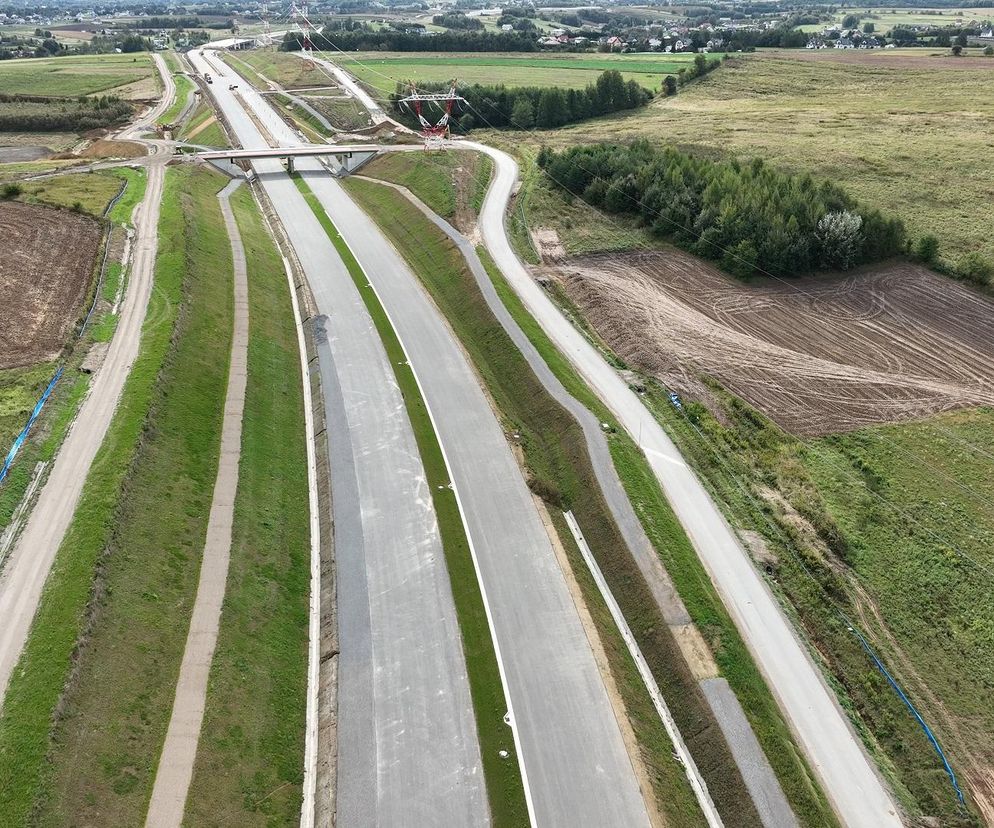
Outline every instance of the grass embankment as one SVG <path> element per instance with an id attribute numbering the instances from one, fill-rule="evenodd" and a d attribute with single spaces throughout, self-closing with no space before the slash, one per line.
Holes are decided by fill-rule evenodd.
<path id="1" fill-rule="evenodd" d="M 977 159 L 989 153 L 988 138 L 994 128 L 994 101 L 974 94 L 990 77 L 990 64 L 981 60 L 956 62 L 931 60 L 925 50 L 914 50 L 917 57 L 888 54 L 844 62 L 782 52 L 739 56 L 716 73 L 701 78 L 672 98 L 659 98 L 636 112 L 585 122 L 580 129 L 515 134 L 518 143 L 545 144 L 558 148 L 596 141 L 627 143 L 641 136 L 712 156 L 760 157 L 787 170 L 837 181 L 856 199 L 903 220 L 913 238 L 932 232 L 940 239 L 940 256 L 952 264 L 972 249 L 994 262 L 994 239 L 990 232 L 989 208 L 994 195 L 994 181 Z"/>
<path id="2" fill-rule="evenodd" d="M 493 163 L 489 157 L 478 153 L 447 150 L 430 154 L 411 152 L 381 154 L 362 168 L 361 174 L 365 177 L 393 182 L 406 187 L 436 213 L 447 219 L 464 232 L 470 232 L 475 224 L 492 177 Z"/>
<path id="3" fill-rule="evenodd" d="M 401 194 L 381 186 L 352 179 L 346 185 L 397 246 L 452 324 L 510 429 L 519 434 L 532 490 L 547 502 L 598 627 L 641 748 L 661 810 L 675 825 L 697 824 L 702 818 L 681 766 L 672 757 L 672 747 L 619 634 L 563 522 L 562 511 L 572 509 L 631 626 L 728 826 L 752 824 L 758 819 L 730 753 L 698 687 L 612 519 L 593 472 L 580 426 L 546 391 L 488 307 L 465 262 L 455 245 Z"/>
<path id="4" fill-rule="evenodd" d="M 425 404 L 400 342 L 359 264 L 303 179 L 297 176 L 295 180 L 347 267 L 364 301 L 383 344 L 403 396 L 432 496 L 460 627 L 492 820 L 495 826 L 528 825 L 528 815 L 515 747 L 503 718 L 508 709 L 484 606 L 465 531 L 454 492 L 448 487 L 449 479 L 447 468 Z M 499 758 L 501 749 L 510 753 L 507 759 Z"/>
<path id="5" fill-rule="evenodd" d="M 231 331 L 230 253 L 215 195 L 223 181 L 216 175 L 190 169 L 170 170 L 162 208 L 156 282 L 141 351 L 111 429 L 89 478 L 72 527 L 60 553 L 23 664 L 18 708 L 9 711 L 9 723 L 31 739 L 17 749 L 30 759 L 19 771 L 18 814 L 34 802 L 36 820 L 46 826 L 84 822 L 121 825 L 141 825 L 171 707 L 195 589 L 216 469 Z"/>
<path id="6" fill-rule="evenodd" d="M 36 805 L 48 823 L 58 822 L 58 816 L 85 815 L 110 778 L 127 788 L 128 776 L 115 773 L 118 762 L 102 763 L 109 757 L 126 755 L 133 736 L 89 731 L 98 740 L 107 739 L 99 755 L 74 749 L 73 732 L 84 724 L 76 693 L 80 682 L 74 681 L 65 699 L 62 694 L 77 654 L 76 649 L 91 622 L 101 618 L 109 597 L 119 597 L 109 590 L 109 565 L 125 551 L 105 559 L 103 554 L 114 533 L 116 521 L 130 497 L 144 497 L 148 480 L 138 480 L 137 455 L 150 452 L 149 444 L 160 440 L 161 422 L 151 429 L 148 415 L 153 403 L 160 414 L 169 379 L 177 382 L 174 328 L 182 301 L 187 249 L 180 190 L 191 184 L 189 171 L 174 171 L 167 177 L 156 279 L 139 355 L 129 375 L 117 412 L 91 468 L 75 516 L 55 562 L 18 669 L 13 674 L 0 719 L 0 777 L 6 781 L 0 789 L 0 824 L 23 825 Z M 143 517 L 152 533 L 171 511 L 161 487 L 173 479 L 171 474 L 164 474 L 152 486 L 156 495 L 143 504 Z M 158 567 L 183 555 L 178 548 L 156 557 L 144 537 L 130 551 L 135 563 L 142 569 Z M 103 686 L 130 683 L 145 658 L 132 652 L 130 659 L 104 675 Z M 84 794 L 69 803 L 59 785 L 64 775 L 77 776 L 77 785 L 93 784 L 93 802 Z M 78 656 L 92 668 L 93 648 L 85 646 Z M 148 622 L 169 618 L 157 605 Z M 94 579 L 99 569 L 102 585 L 94 602 Z M 151 593 L 138 599 L 154 603 L 159 598 Z M 139 705 L 135 710 L 138 730 L 142 720 Z M 171 368 L 162 369 L 170 352 Z M 117 824 L 140 824 L 140 818 Z M 146 443 L 138 448 L 144 432 Z M 53 735 L 53 717 L 58 721 Z"/>
<path id="7" fill-rule="evenodd" d="M 175 88 L 175 94 L 171 104 L 159 119 L 159 124 L 168 127 L 174 127 L 177 120 L 185 108 L 189 94 L 196 88 L 194 82 L 184 74 L 176 73 L 173 77 Z"/>
<path id="8" fill-rule="evenodd" d="M 307 471 L 300 365 L 292 309 L 281 258 L 267 231 L 249 190 L 243 186 L 231 199 L 248 261 L 250 330 L 248 372 L 239 478 L 226 597 L 208 691 L 204 721 L 185 818 L 190 825 L 242 826 L 291 825 L 299 818 L 303 761 L 309 581 L 309 537 Z"/>
<path id="9" fill-rule="evenodd" d="M 847 627 L 840 610 L 856 621 L 937 734 L 964 783 L 976 778 L 991 752 L 992 717 L 983 687 L 991 681 L 983 666 L 994 662 L 990 640 L 983 631 L 994 625 L 994 610 L 984 574 L 953 550 L 953 546 L 989 566 L 994 521 L 989 507 L 978 505 L 975 496 L 990 497 L 991 459 L 972 450 L 994 424 L 987 411 L 954 414 L 921 423 L 870 429 L 803 443 L 716 385 L 711 389 L 722 410 L 722 424 L 700 404 L 686 403 L 687 417 L 678 414 L 666 400 L 665 391 L 652 382 L 648 396 L 654 411 L 735 524 L 761 533 L 774 573 L 770 583 L 796 610 L 807 636 L 823 659 L 843 702 L 910 814 L 934 817 L 949 826 L 975 824 L 960 811 L 951 786 L 924 734 Z"/>

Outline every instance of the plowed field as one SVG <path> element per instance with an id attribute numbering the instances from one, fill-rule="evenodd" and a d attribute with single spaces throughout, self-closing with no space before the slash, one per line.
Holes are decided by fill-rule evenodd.
<path id="1" fill-rule="evenodd" d="M 3 244 L 0 259 L 0 369 L 24 366 L 54 358 L 62 348 L 71 327 L 78 317 L 93 270 L 102 234 L 101 225 L 92 218 L 69 211 L 13 202 L 2 202 L 0 206 L 0 238 Z"/>
<path id="2" fill-rule="evenodd" d="M 627 362 L 657 376 L 683 393 L 708 401 L 700 375 L 711 375 L 793 434 L 811 436 L 855 429 L 871 424 L 920 418 L 932 413 L 977 405 L 994 406 L 994 303 L 959 284 L 912 264 L 896 263 L 846 277 L 739 283 L 698 259 L 678 251 L 667 251 L 576 259 L 550 269 L 601 336 Z"/>

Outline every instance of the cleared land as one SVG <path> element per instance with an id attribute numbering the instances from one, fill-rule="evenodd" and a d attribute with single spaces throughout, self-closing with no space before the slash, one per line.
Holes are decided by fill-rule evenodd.
<path id="1" fill-rule="evenodd" d="M 55 358 L 64 346 L 69 329 L 76 320 L 84 297 L 88 290 L 103 232 L 100 223 L 86 215 L 29 204 L 4 202 L 0 204 L 0 236 L 4 241 L 4 255 L 0 257 L 0 305 L 4 310 L 4 323 L 0 328 L 0 369 L 25 366 Z"/>
<path id="2" fill-rule="evenodd" d="M 4 93 L 71 97 L 80 95 L 113 94 L 128 98 L 144 98 L 153 96 L 156 88 L 139 82 L 153 78 L 153 65 L 148 53 L 135 54 L 78 56 L 11 60 L 0 62 L 0 88 Z"/>
<path id="3" fill-rule="evenodd" d="M 819 57 L 796 51 L 739 56 L 669 99 L 658 98 L 645 109 L 588 122 L 577 127 L 531 134 L 515 134 L 515 139 L 559 147 L 594 141 L 628 141 L 638 136 L 715 156 L 761 157 L 800 174 L 807 173 L 837 181 L 856 198 L 903 219 L 913 237 L 933 232 L 940 239 L 940 256 L 954 262 L 967 251 L 978 250 L 994 261 L 994 239 L 990 232 L 990 205 L 994 199 L 994 178 L 981 160 L 991 154 L 990 136 L 994 130 L 994 99 L 975 93 L 989 83 L 992 64 L 982 59 L 964 59 L 947 69 L 947 60 L 917 50 L 914 65 L 903 65 L 908 56 Z M 594 212 L 589 228 L 603 236 L 608 221 Z M 618 237 L 613 247 L 633 246 L 631 241 Z"/>
<path id="4" fill-rule="evenodd" d="M 553 54 L 531 53 L 442 53 L 427 55 L 404 53 L 363 52 L 354 54 L 332 56 L 341 59 L 342 65 L 367 85 L 384 94 L 392 93 L 398 83 L 458 80 L 462 84 L 489 84 L 500 83 L 510 87 L 531 86 L 557 86 L 563 88 L 583 88 L 595 82 L 600 73 L 608 69 L 619 70 L 626 81 L 633 79 L 648 90 L 659 91 L 665 76 L 692 66 L 694 55 L 655 53 L 624 55 L 592 55 L 584 53 L 561 53 Z"/>
<path id="5" fill-rule="evenodd" d="M 575 259 L 552 270 L 564 283 L 567 293 L 614 351 L 631 365 L 659 377 L 668 386 L 707 400 L 710 395 L 696 376 L 709 375 L 793 434 L 813 435 L 852 430 L 872 424 L 920 418 L 941 411 L 978 405 L 994 406 L 994 304 L 961 285 L 911 264 L 892 264 L 855 276 L 804 279 L 788 282 L 767 280 L 745 285 L 726 276 L 711 265 L 679 250 Z"/>

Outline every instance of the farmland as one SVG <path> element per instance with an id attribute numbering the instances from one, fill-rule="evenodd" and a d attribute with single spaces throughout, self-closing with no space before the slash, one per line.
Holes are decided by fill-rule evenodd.
<path id="1" fill-rule="evenodd" d="M 113 94 L 126 98 L 150 98 L 155 96 L 157 88 L 153 75 L 153 65 L 147 53 L 136 54 L 77 56 L 53 58 L 11 60 L 0 62 L 0 88 L 6 94 L 38 95 L 68 97 L 101 94 Z"/>
<path id="2" fill-rule="evenodd" d="M 54 358 L 61 350 L 87 292 L 103 230 L 98 222 L 84 215 L 37 206 L 7 202 L 0 205 L 0 236 L 4 237 L 5 253 L 0 260 L 0 304 L 4 309 L 5 324 L 0 335 L 0 369 L 25 366 Z M 42 251 L 59 251 L 59 256 L 47 257 Z"/>
<path id="3" fill-rule="evenodd" d="M 848 7 L 835 13 L 832 22 L 840 24 L 847 15 L 854 14 L 859 17 L 861 26 L 867 22 L 872 22 L 877 33 L 886 34 L 895 27 L 914 26 L 936 27 L 966 25 L 979 21 L 986 21 L 994 19 L 994 8 L 955 8 L 933 9 L 911 8 L 869 8 L 863 9 Z M 807 24 L 799 27 L 802 31 L 818 32 L 831 23 Z"/>
<path id="4" fill-rule="evenodd" d="M 834 433 L 882 423 L 914 419 L 942 411 L 978 405 L 994 406 L 994 334 L 989 327 L 994 304 L 918 265 L 891 264 L 852 276 L 814 277 L 793 281 L 756 280 L 746 287 L 691 255 L 675 250 L 636 254 L 620 261 L 611 256 L 572 260 L 551 270 L 564 284 L 569 295 L 622 359 L 662 379 L 668 386 L 706 399 L 706 390 L 685 378 L 697 375 L 711 376 L 790 432 L 805 435 Z"/>
<path id="5" fill-rule="evenodd" d="M 913 237 L 933 232 L 940 240 L 940 258 L 953 263 L 966 252 L 976 250 L 994 260 L 994 237 L 990 235 L 989 206 L 994 198 L 994 180 L 980 159 L 989 156 L 994 125 L 994 102 L 974 92 L 989 82 L 991 65 L 985 58 L 935 58 L 920 50 L 893 50 L 886 53 L 835 55 L 772 52 L 741 56 L 670 98 L 659 98 L 636 112 L 533 135 L 531 141 L 561 147 L 592 141 L 624 142 L 639 137 L 674 143 L 683 149 L 715 156 L 761 157 L 782 168 L 834 180 L 860 201 L 903 219 Z M 548 209 L 545 220 L 555 219 L 556 209 Z M 563 198 L 551 193 L 549 198 L 562 204 Z"/>
<path id="6" fill-rule="evenodd" d="M 557 86 L 563 88 L 583 88 L 597 80 L 598 75 L 608 68 L 620 71 L 626 81 L 633 79 L 647 89 L 658 91 L 666 75 L 691 67 L 694 55 L 656 53 L 625 55 L 570 53 L 481 54 L 443 53 L 429 55 L 405 53 L 371 53 L 342 56 L 342 64 L 368 86 L 381 93 L 393 92 L 397 83 L 447 81 L 456 78 L 462 84 L 485 84 L 502 83 L 508 86 Z"/>

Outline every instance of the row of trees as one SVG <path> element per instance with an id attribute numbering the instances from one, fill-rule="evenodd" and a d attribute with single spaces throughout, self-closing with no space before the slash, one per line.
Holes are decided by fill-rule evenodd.
<path id="1" fill-rule="evenodd" d="M 735 160 L 720 162 L 688 155 L 672 148 L 658 149 L 645 140 L 628 146 L 598 145 L 572 148 L 557 154 L 544 147 L 537 160 L 554 184 L 604 211 L 636 215 L 655 233 L 700 256 L 719 261 L 724 269 L 743 278 L 761 271 L 780 276 L 798 275 L 822 268 L 842 269 L 904 253 L 907 245 L 903 223 L 857 204 L 845 191 L 828 181 L 816 182 L 812 177 L 791 175 L 766 166 L 759 158 L 746 165 Z"/>
<path id="2" fill-rule="evenodd" d="M 442 32 L 430 37 L 391 30 L 371 31 L 365 29 L 345 31 L 325 27 L 321 34 L 313 37 L 315 48 L 323 50 L 361 51 L 438 52 L 510 52 L 535 51 L 537 47 L 533 36 L 516 32 Z M 299 51 L 302 47 L 303 35 L 299 32 L 288 32 L 281 46 L 283 51 Z"/>
<path id="3" fill-rule="evenodd" d="M 558 87 L 531 87 L 509 88 L 502 85 L 488 86 L 478 84 L 460 89 L 460 93 L 468 103 L 457 115 L 457 127 L 465 133 L 478 126 L 518 129 L 553 128 L 583 120 L 588 118 L 643 106 L 651 99 L 651 94 L 634 81 L 625 81 L 619 71 L 607 70 L 585 89 L 562 89 Z M 410 91 L 399 85 L 391 97 L 395 112 L 414 125 L 412 115 L 400 101 Z M 429 84 L 422 88 L 438 92 L 448 87 L 441 84 Z"/>
<path id="4" fill-rule="evenodd" d="M 85 132 L 92 129 L 107 127 L 127 121 L 133 114 L 131 104 L 113 96 L 69 98 L 53 98 L 34 96 L 0 95 L 0 103 L 46 103 L 45 109 L 8 110 L 0 114 L 0 132 Z"/>

